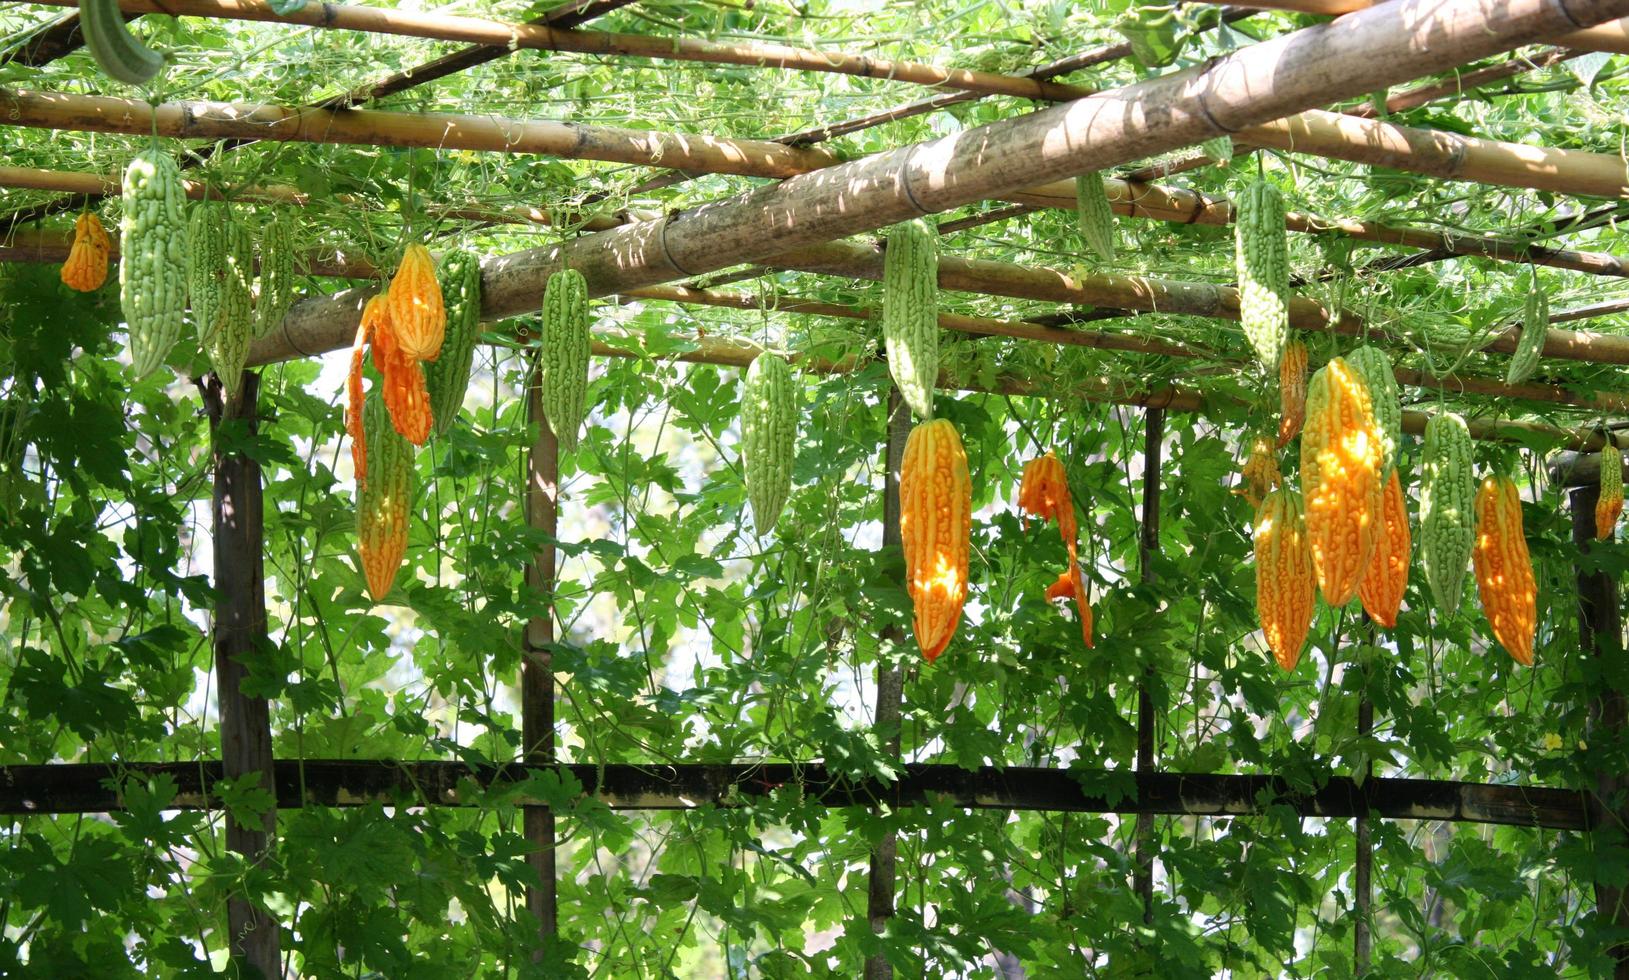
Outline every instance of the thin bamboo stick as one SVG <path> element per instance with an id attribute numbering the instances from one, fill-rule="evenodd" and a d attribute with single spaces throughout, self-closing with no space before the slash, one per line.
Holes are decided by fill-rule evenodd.
<path id="1" fill-rule="evenodd" d="M 330 144 L 373 145 L 541 154 L 560 158 L 675 165 L 717 173 L 783 178 L 830 166 L 838 159 L 825 151 L 789 147 L 771 142 L 570 124 L 546 120 L 507 120 L 465 114 L 299 108 L 261 104 L 196 101 L 153 104 L 137 99 L 9 89 L 0 90 L 0 123 L 34 128 L 208 139 L 247 139 Z"/>
<path id="2" fill-rule="evenodd" d="M 979 93 L 1062 102 L 1092 93 L 1093 89 L 1031 78 L 763 42 L 725 43 L 692 38 L 560 29 L 541 24 L 519 23 L 456 15 L 329 3 L 309 5 L 282 15 L 260 0 L 118 0 L 126 13 L 166 13 L 171 15 L 287 24 L 502 47 L 832 73 L 886 80 Z M 78 0 L 36 0 L 47 5 L 78 7 Z"/>
<path id="3" fill-rule="evenodd" d="M 1602 23 L 1591 27 L 1555 35 L 1549 39 L 1553 43 L 1585 51 L 1598 51 L 1623 54 L 1629 52 L 1629 18 Z M 1384 0 L 1249 0 L 1234 5 L 1260 9 L 1287 10 L 1329 16 L 1338 16 L 1370 8 Z"/>

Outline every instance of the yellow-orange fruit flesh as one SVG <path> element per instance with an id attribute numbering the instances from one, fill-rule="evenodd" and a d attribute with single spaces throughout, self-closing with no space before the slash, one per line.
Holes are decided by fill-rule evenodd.
<path id="1" fill-rule="evenodd" d="M 1339 608 L 1352 600 L 1380 536 L 1383 493 L 1381 474 L 1382 448 L 1366 383 L 1338 357 L 1316 372 L 1309 383 L 1306 413 L 1301 440 L 1301 469 L 1306 525 L 1319 587 L 1329 605 Z"/>
<path id="2" fill-rule="evenodd" d="M 1279 666 L 1286 671 L 1293 670 L 1298 662 L 1315 610 L 1315 582 L 1312 558 L 1300 496 L 1288 490 L 1276 490 L 1268 494 L 1257 513 L 1253 531 L 1256 572 L 1258 617 L 1268 646 Z"/>
<path id="3" fill-rule="evenodd" d="M 1502 476 L 1483 479 L 1476 498 L 1476 542 L 1473 554 L 1473 567 L 1484 613 L 1495 637 L 1517 662 L 1530 667 L 1534 663 L 1533 646 L 1536 630 L 1536 584 L 1523 529 L 1519 491 L 1511 479 Z"/>
<path id="4" fill-rule="evenodd" d="M 1359 594 L 1363 607 L 1373 620 L 1388 629 L 1395 627 L 1402 599 L 1406 590 L 1412 545 L 1406 503 L 1397 469 L 1393 467 L 1384 491 L 1381 538 L 1360 582 Z"/>
<path id="5" fill-rule="evenodd" d="M 73 289 L 83 292 L 91 292 L 101 287 L 107 278 L 111 241 L 95 212 L 86 211 L 76 220 L 74 237 L 69 254 L 60 272 L 61 281 Z"/>
<path id="6" fill-rule="evenodd" d="M 1279 365 L 1280 383 L 1281 413 L 1277 443 L 1279 448 L 1285 447 L 1301 429 L 1304 421 L 1307 391 L 1308 350 L 1303 342 L 1294 339 L 1286 347 Z"/>
<path id="7" fill-rule="evenodd" d="M 432 257 L 423 246 L 415 243 L 408 246 L 388 289 L 389 314 L 394 327 L 397 344 L 404 355 L 415 361 L 434 361 L 438 358 L 445 334 L 446 317 L 443 298 Z"/>
<path id="8" fill-rule="evenodd" d="M 945 650 L 958 626 L 967 592 L 971 518 L 971 486 L 966 457 L 958 432 L 948 420 L 937 419 L 916 425 L 907 440 L 900 479 L 900 530 L 906 565 L 907 588 L 913 603 L 915 638 L 929 663 Z"/>

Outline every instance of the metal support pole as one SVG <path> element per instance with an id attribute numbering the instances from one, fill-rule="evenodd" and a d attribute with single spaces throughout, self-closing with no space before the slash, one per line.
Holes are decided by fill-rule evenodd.
<path id="1" fill-rule="evenodd" d="M 528 526 L 546 535 L 525 571 L 526 588 L 549 601 L 551 611 L 530 618 L 525 628 L 521 677 L 523 760 L 530 765 L 551 765 L 555 760 L 554 736 L 555 710 L 551 647 L 556 638 L 552 610 L 556 574 L 556 549 L 553 542 L 558 524 L 558 443 L 543 409 L 539 373 L 534 366 L 527 385 L 528 421 L 536 427 L 536 437 L 527 454 L 527 482 L 524 493 L 525 513 Z M 555 816 L 548 807 L 525 807 L 523 813 L 525 838 L 538 849 L 526 859 L 541 879 L 541 887 L 527 890 L 527 907 L 539 922 L 541 937 L 546 945 L 558 937 Z"/>
<path id="2" fill-rule="evenodd" d="M 883 511 L 883 547 L 899 547 L 901 543 L 899 483 L 905 444 L 911 425 L 910 410 L 894 387 L 890 385 L 887 400 L 887 425 Z M 897 836 L 890 830 L 872 852 L 869 865 L 868 916 L 873 933 L 883 932 L 894 913 L 897 848 Z M 901 750 L 900 732 L 903 672 L 880 661 L 877 670 L 877 700 L 873 725 L 883 738 L 890 754 L 897 759 Z M 867 959 L 864 969 L 865 980 L 889 980 L 894 974 L 884 955 L 876 954 Z M 899 644 L 905 641 L 906 633 L 898 623 L 889 623 L 882 628 L 881 635 L 885 643 Z"/>
<path id="3" fill-rule="evenodd" d="M 217 680 L 223 776 L 233 779 L 257 772 L 261 789 L 275 790 L 273 751 L 267 700 L 244 695 L 240 687 L 250 671 L 245 661 L 267 642 L 263 553 L 264 531 L 260 464 L 249 456 L 225 453 L 216 439 L 213 452 L 214 480 L 212 508 L 214 584 L 218 594 L 212 636 Z M 268 978 L 281 976 L 279 932 L 270 916 L 244 896 L 234 895 L 227 899 L 230 956 L 235 963 Z M 230 402 L 219 379 L 214 374 L 199 382 L 213 438 L 224 423 L 241 421 L 253 435 L 257 427 L 258 374 L 244 371 L 237 400 Z M 258 828 L 244 828 L 228 817 L 225 832 L 226 846 L 252 862 L 261 861 L 276 830 L 275 806 L 262 817 Z"/>

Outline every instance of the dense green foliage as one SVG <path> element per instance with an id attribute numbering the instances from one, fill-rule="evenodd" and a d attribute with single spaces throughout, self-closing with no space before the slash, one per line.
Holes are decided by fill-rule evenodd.
<path id="1" fill-rule="evenodd" d="M 1159 313 L 1093 322 L 1091 329 L 1190 346 L 1194 359 L 938 333 L 938 366 L 970 389 L 1016 376 L 1051 398 L 941 390 L 932 406 L 965 440 L 974 489 L 970 602 L 954 641 L 933 666 L 880 629 L 910 623 L 900 550 L 880 547 L 887 373 L 877 324 L 783 313 L 780 295 L 880 308 L 881 286 L 794 273 L 761 274 L 762 311 L 595 303 L 595 328 L 646 356 L 591 361 L 579 447 L 561 457 L 557 671 L 560 755 L 582 763 L 816 761 L 861 776 L 897 768 L 871 722 L 878 665 L 904 669 L 903 759 L 948 764 L 1057 766 L 1111 798 L 1130 791 L 1138 680 L 1152 679 L 1159 766 L 1173 771 L 1275 773 L 1308 790 L 1335 776 L 1377 774 L 1583 788 L 1629 767 L 1629 749 L 1589 730 L 1589 702 L 1604 688 L 1629 689 L 1622 653 L 1598 663 L 1581 653 L 1573 594 L 1577 570 L 1629 568 L 1625 545 L 1572 546 L 1564 493 L 1539 475 L 1549 445 L 1451 444 L 1455 473 L 1518 472 L 1540 597 L 1536 668 L 1519 668 L 1495 644 L 1471 597 L 1449 616 L 1417 559 L 1396 630 L 1372 635 L 1348 609 L 1320 607 L 1298 668 L 1280 672 L 1257 632 L 1248 504 L 1232 490 L 1251 432 L 1271 427 L 1277 396 L 1236 322 Z M 526 787 L 559 805 L 561 944 L 533 963 L 536 931 L 524 908 L 528 847 L 513 791 L 493 791 L 460 807 L 284 810 L 268 863 L 252 869 L 223 845 L 225 823 L 263 813 L 272 797 L 250 779 L 224 787 L 228 813 L 172 810 L 173 784 L 127 780 L 122 813 L 0 819 L 0 975 L 202 976 L 225 967 L 225 898 L 245 892 L 274 913 L 293 966 L 307 976 L 851 976 L 878 950 L 905 976 L 994 976 L 1004 956 L 1038 976 L 1352 976 L 1354 825 L 1274 808 L 1255 818 L 1157 818 L 1153 924 L 1130 888 L 1132 822 L 1108 815 L 953 809 L 826 810 L 785 789 L 747 807 L 616 813 L 553 778 Z M 155 371 L 133 380 L 116 285 L 76 295 L 45 265 L 0 265 L 0 767 L 55 761 L 192 761 L 220 754 L 211 653 L 210 436 L 190 383 L 209 359 L 181 329 L 178 185 L 153 207 L 175 234 L 139 252 Z M 354 486 L 341 417 L 342 353 L 265 369 L 257 436 L 229 423 L 218 439 L 264 466 L 269 642 L 253 654 L 246 693 L 269 698 L 278 758 L 516 759 L 522 624 L 552 607 L 524 587 L 523 570 L 544 537 L 524 524 L 527 384 L 536 350 L 478 346 L 462 416 L 414 455 L 415 504 L 405 565 L 384 602 L 370 600 L 358 565 Z M 651 168 L 513 155 L 262 142 L 218 155 L 198 174 L 263 223 L 241 187 L 283 182 L 309 195 L 284 247 L 388 263 L 405 237 L 492 255 L 559 241 L 577 210 L 680 209 L 753 185 L 717 175 L 646 193 Z M 1592 885 L 1629 883 L 1629 847 L 1611 837 L 1430 821 L 1375 823 L 1375 971 L 1379 976 L 1599 976 L 1606 933 Z M 595 26 L 673 36 L 787 40 L 998 71 L 1022 70 L 1130 35 L 1144 63 L 1183 66 L 1312 21 L 1275 12 L 1189 38 L 1196 7 L 1141 26 L 1125 2 L 994 4 L 644 0 Z M 523 52 L 385 99 L 379 106 L 772 138 L 905 103 L 922 93 L 880 80 Z M 1292 234 L 1285 259 L 1307 294 L 1360 312 L 1374 338 L 1305 334 L 1314 367 L 1371 339 L 1405 368 L 1503 378 L 1509 359 L 1473 349 L 1520 314 L 1530 295 L 1514 264 L 1465 259 L 1404 269 L 1364 268 L 1399 252 L 1326 235 Z M 1580 201 L 1241 148 L 1171 184 L 1236 197 L 1266 179 L 1292 210 L 1458 231 L 1528 230 L 1542 243 L 1621 252 L 1616 228 L 1565 229 Z M 133 30 L 168 58 L 161 96 L 296 104 L 332 97 L 454 49 L 413 39 L 146 15 Z M 1617 155 L 1623 140 L 1623 62 L 1588 56 L 1395 116 L 1406 124 Z M 853 374 L 794 373 L 799 430 L 789 495 L 772 532 L 756 535 L 741 460 L 741 371 L 681 362 L 701 335 L 860 364 Z M 1081 514 L 1081 562 L 1096 615 L 1096 650 L 1043 597 L 1067 557 L 1058 535 L 1020 520 L 1014 502 L 1021 462 L 1050 448 L 1063 460 Z M 1116 273 L 1227 284 L 1235 277 L 1230 228 L 1116 218 Z M 1161 534 L 1145 578 L 1138 554 L 1143 412 L 1074 398 L 1078 389 L 1181 381 L 1208 396 L 1204 414 L 1171 414 L 1161 473 Z M 1081 260 L 1078 215 L 1061 209 L 941 237 L 943 253 L 1068 269 Z M 148 139 L 7 129 L 7 165 L 117 174 Z M 846 135 L 832 148 L 859 156 L 1028 111 L 1029 103 L 991 98 Z M 1452 387 L 1403 389 L 1406 406 L 1579 427 L 1599 421 L 1599 410 L 1462 396 Z M 899 833 L 899 914 L 879 940 L 865 924 L 867 852 L 887 830 Z M 113 93 L 83 50 L 38 69 L 0 62 L 0 86 Z M 1543 281 L 1555 310 L 1627 295 L 1621 281 L 1547 269 Z M 943 291 L 944 312 L 1016 319 L 1060 313 L 1055 305 Z M 471 202 L 545 209 L 565 228 L 464 222 L 438 210 Z M 1621 367 L 1544 360 L 1546 383 L 1629 393 Z M 58 13 L 19 5 L 0 10 L 0 55 Z M 1420 440 L 1405 436 L 1395 452 L 1406 486 L 1430 494 Z M 1096 88 L 1134 82 L 1146 69 L 1123 59 L 1069 77 Z M 519 21 L 550 5 L 447 7 Z M 44 192 L 0 190 L 0 214 L 54 199 Z M 1360 737 L 1357 705 L 1367 697 L 1377 725 Z M 1623 334 L 1623 317 L 1592 319 L 1589 329 Z M 302 275 L 300 293 L 342 285 Z"/>

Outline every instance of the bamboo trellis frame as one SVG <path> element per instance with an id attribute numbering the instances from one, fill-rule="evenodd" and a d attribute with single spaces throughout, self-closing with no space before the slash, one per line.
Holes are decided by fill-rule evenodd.
<path id="1" fill-rule="evenodd" d="M 1581 50 L 1624 54 L 1629 52 L 1629 19 L 1617 19 L 1552 37 L 1550 42 Z M 1384 0 L 1249 0 L 1234 5 L 1262 9 L 1285 10 L 1322 15 L 1339 16 L 1370 8 Z"/>
<path id="2" fill-rule="evenodd" d="M 969 773 L 953 767 L 911 767 L 898 783 L 848 784 L 825 773 L 823 767 L 783 764 L 740 767 L 575 767 L 572 772 L 605 798 L 620 778 L 626 806 L 688 805 L 698 799 L 723 805 L 779 784 L 795 784 L 811 798 L 833 805 L 862 805 L 880 798 L 902 805 L 933 801 L 1005 808 L 1028 805 L 1113 812 L 1226 814 L 1255 812 L 1270 797 L 1308 815 L 1343 817 L 1372 815 L 1420 819 L 1457 819 L 1586 830 L 1598 820 L 1588 796 L 1570 791 L 1370 778 L 1360 786 L 1348 780 L 1333 780 L 1319 793 L 1299 797 L 1271 777 L 1255 777 L 1138 773 L 1138 792 L 1129 804 L 1090 796 L 1072 779 L 1059 779 L 1056 772 L 1013 769 Z M 343 763 L 285 760 L 275 768 L 279 804 L 293 786 L 292 806 L 312 802 L 338 805 L 370 799 L 446 804 L 459 803 L 459 776 L 493 780 L 525 772 L 517 768 L 472 772 L 455 764 Z M 118 805 L 116 792 L 101 784 L 101 778 L 125 772 L 166 771 L 167 767 L 54 766 L 0 770 L 0 782 L 28 781 L 31 798 L 0 786 L 0 807 L 21 806 L 32 812 L 76 812 Z M 189 805 L 211 805 L 206 788 L 214 772 L 206 764 L 184 763 L 176 767 Z M 78 810 L 42 810 L 38 797 L 62 790 L 65 782 L 86 797 L 66 804 Z M 1137 403 L 1176 407 L 1190 396 L 1173 389 L 1166 395 L 1146 395 Z M 651 790 L 650 769 L 665 770 L 667 786 Z M 1411 412 L 1404 421 L 1406 431 L 1417 431 L 1423 416 Z M 404 791 L 405 783 L 436 793 L 415 797 Z M 1209 789 L 1201 799 L 1195 788 Z"/>

